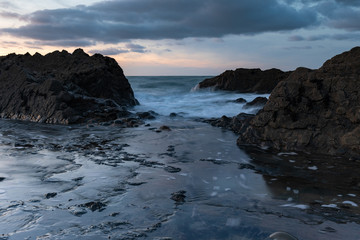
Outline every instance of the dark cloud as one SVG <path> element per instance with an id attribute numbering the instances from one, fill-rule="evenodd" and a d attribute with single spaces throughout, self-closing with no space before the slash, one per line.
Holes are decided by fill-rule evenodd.
<path id="1" fill-rule="evenodd" d="M 24 21 L 28 20 L 26 18 L 26 16 L 21 15 L 17 13 L 7 11 L 3 11 L 1 12 L 0 13 L 0 17 L 7 18 L 13 18 L 18 19 Z"/>
<path id="2" fill-rule="evenodd" d="M 345 9 L 335 10 L 334 13 L 333 18 L 329 19 L 329 25 L 336 28 L 349 30 L 350 31 L 359 31 L 360 29 L 360 9 L 347 8 L 343 8 Z"/>
<path id="3" fill-rule="evenodd" d="M 360 0 L 278 0 L 286 4 L 296 7 L 297 6 L 301 6 L 305 9 L 312 10 L 317 13 L 322 24 L 329 27 L 334 28 L 342 29 L 350 31 L 360 31 Z"/>
<path id="4" fill-rule="evenodd" d="M 29 46 L 44 46 L 42 45 L 51 46 L 58 46 L 71 47 L 92 46 L 96 44 L 94 41 L 84 40 L 55 40 L 53 41 L 30 41 L 24 42 Z"/>
<path id="5" fill-rule="evenodd" d="M 129 43 L 125 45 L 127 46 L 125 47 L 129 48 L 129 49 L 130 52 L 145 53 L 149 51 L 145 49 L 147 48 L 145 47 L 137 44 Z"/>
<path id="6" fill-rule="evenodd" d="M 323 19 L 323 23 L 328 26 L 334 28 L 342 29 L 350 31 L 360 31 L 360 1 L 340 0 L 330 0 L 328 1 L 321 1 L 316 5 L 316 9 Z"/>
<path id="7" fill-rule="evenodd" d="M 291 36 L 287 39 L 290 41 L 301 41 L 305 40 L 304 37 L 298 35 L 295 35 Z"/>
<path id="8" fill-rule="evenodd" d="M 309 50 L 313 48 L 310 46 L 291 46 L 293 47 L 289 47 L 283 48 L 286 50 Z"/>
<path id="9" fill-rule="evenodd" d="M 105 48 L 107 49 L 97 50 L 92 50 L 88 52 L 94 54 L 99 53 L 103 55 L 116 55 L 124 53 L 128 53 L 130 51 L 126 49 L 112 48 Z"/>
<path id="10" fill-rule="evenodd" d="M 360 1 L 358 0 L 336 0 L 336 2 L 347 5 L 352 6 L 360 6 Z"/>
<path id="11" fill-rule="evenodd" d="M 299 29 L 317 24 L 317 13 L 311 9 L 296 9 L 289 5 L 281 4 L 276 0 L 227 0 L 223 1 L 213 0 L 130 0 L 114 1 L 101 2 L 90 6 L 79 6 L 71 8 L 38 11 L 22 17 L 22 19 L 27 19 L 27 24 L 17 28 L 8 28 L 0 30 L 12 35 L 46 41 L 67 41 L 79 39 L 83 39 L 107 43 L 117 43 L 134 39 L 181 39 L 189 37 L 220 37 L 231 34 L 253 34 L 265 32 Z M 136 49 L 141 52 L 141 49 Z"/>
<path id="12" fill-rule="evenodd" d="M 125 48 L 108 48 L 100 50 L 92 50 L 88 52 L 93 53 L 100 53 L 104 55 L 115 55 L 132 52 L 139 53 L 145 53 L 149 52 L 145 47 L 137 44 L 129 43 L 127 44 L 126 44 Z"/>
<path id="13" fill-rule="evenodd" d="M 296 36 L 291 36 L 289 37 L 289 41 L 311 41 L 330 40 L 337 40 L 341 41 L 344 40 L 348 40 L 359 41 L 360 39 L 360 33 L 356 33 L 348 32 L 350 33 L 338 34 L 324 34 L 314 35 L 306 37 L 295 35 Z"/>

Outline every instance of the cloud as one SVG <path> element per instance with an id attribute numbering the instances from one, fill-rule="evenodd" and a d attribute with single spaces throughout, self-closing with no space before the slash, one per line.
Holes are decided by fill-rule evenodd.
<path id="1" fill-rule="evenodd" d="M 0 1 L 0 8 L 6 9 L 15 8 L 17 7 L 10 1 Z"/>
<path id="2" fill-rule="evenodd" d="M 343 29 L 349 31 L 360 31 L 360 1 L 342 0 L 331 0 L 329 1 L 320 1 L 318 5 L 316 5 L 316 9 L 323 19 L 323 23 L 328 26 L 332 28 Z"/>
<path id="3" fill-rule="evenodd" d="M 146 53 L 150 51 L 146 49 L 146 47 L 137 44 L 129 43 L 125 45 L 125 48 L 108 48 L 100 50 L 99 49 L 88 51 L 93 54 L 98 53 L 100 53 L 104 55 L 116 55 L 120 54 L 133 52 L 138 53 Z"/>
<path id="4" fill-rule="evenodd" d="M 147 48 L 145 47 L 137 44 L 129 43 L 125 45 L 127 46 L 125 47 L 129 48 L 129 49 L 130 52 L 145 53 L 149 51 L 145 49 Z"/>
<path id="5" fill-rule="evenodd" d="M 301 36 L 297 35 L 292 35 L 294 36 L 291 36 L 287 39 L 290 41 L 301 41 L 305 40 L 305 38 Z"/>
<path id="6" fill-rule="evenodd" d="M 107 49 L 97 50 L 91 50 L 88 52 L 94 54 L 99 53 L 103 55 L 116 55 L 124 53 L 128 53 L 130 51 L 126 49 L 112 48 L 105 48 Z"/>
<path id="7" fill-rule="evenodd" d="M 336 0 L 336 2 L 351 6 L 360 6 L 360 1 L 356 0 Z"/>
<path id="8" fill-rule="evenodd" d="M 286 47 L 283 49 L 288 50 L 309 50 L 313 48 L 310 46 L 293 46 L 291 47 Z"/>
<path id="9" fill-rule="evenodd" d="M 13 12 L 5 11 L 1 11 L 0 13 L 0 17 L 7 18 L 11 18 L 18 19 L 24 21 L 28 20 L 25 18 L 27 17 L 20 14 Z"/>
<path id="10" fill-rule="evenodd" d="M 348 32 L 350 33 L 334 34 L 324 34 L 314 35 L 306 37 L 296 35 L 294 36 L 290 36 L 288 40 L 291 41 L 311 41 L 330 40 L 340 40 L 338 41 L 348 40 L 359 41 L 360 39 L 360 33 L 356 33 Z"/>
<path id="11" fill-rule="evenodd" d="M 298 8 L 305 9 L 312 10 L 317 13 L 322 25 L 327 26 L 332 28 L 343 29 L 349 31 L 360 31 L 360 0 L 277 0 L 284 4 Z"/>
<path id="12" fill-rule="evenodd" d="M 56 40 L 52 41 L 30 41 L 24 42 L 29 46 L 45 46 L 43 45 L 50 46 L 56 46 L 73 47 L 77 47 L 92 46 L 96 44 L 94 41 L 84 40 Z"/>
<path id="13" fill-rule="evenodd" d="M 296 9 L 289 5 L 281 4 L 276 0 L 228 0 L 224 1 L 212 0 L 130 0 L 116 1 L 102 1 L 89 6 L 80 6 L 69 8 L 37 11 L 19 18 L 28 20 L 26 24 L 20 27 L 0 29 L 3 32 L 19 37 L 30 38 L 43 41 L 68 41 L 82 39 L 106 43 L 117 43 L 137 39 L 148 39 L 152 40 L 165 39 L 182 39 L 190 37 L 199 38 L 205 37 L 218 38 L 232 34 L 255 34 L 259 33 L 299 29 L 318 24 L 317 13 L 312 9 Z M 142 52 L 141 47 L 136 50 Z"/>

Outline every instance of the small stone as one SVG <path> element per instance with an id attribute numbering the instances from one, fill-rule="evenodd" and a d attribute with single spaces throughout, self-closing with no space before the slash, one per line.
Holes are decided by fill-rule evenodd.
<path id="1" fill-rule="evenodd" d="M 171 194 L 171 199 L 175 201 L 177 203 L 184 203 L 185 201 L 186 196 L 185 195 L 186 191 L 182 190 Z"/>
<path id="2" fill-rule="evenodd" d="M 241 104 L 242 103 L 246 103 L 247 101 L 243 98 L 239 98 L 233 101 L 236 103 L 240 103 Z"/>
<path id="3" fill-rule="evenodd" d="M 167 126 L 164 125 L 160 127 L 159 130 L 167 131 L 171 131 L 171 128 Z"/>
<path id="4" fill-rule="evenodd" d="M 176 173 L 181 171 L 181 168 L 178 168 L 170 166 L 167 166 L 163 169 L 166 171 L 170 173 Z"/>
<path id="5" fill-rule="evenodd" d="M 51 192 L 53 193 L 49 193 L 45 194 L 45 198 L 48 199 L 53 198 L 58 194 L 55 192 Z"/>

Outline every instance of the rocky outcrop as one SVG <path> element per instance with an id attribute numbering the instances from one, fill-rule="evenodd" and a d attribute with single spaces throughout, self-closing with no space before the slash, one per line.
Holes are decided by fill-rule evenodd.
<path id="1" fill-rule="evenodd" d="M 109 121 L 129 113 L 119 106 L 133 106 L 137 103 L 130 85 L 121 68 L 114 59 L 97 54 L 90 56 L 81 49 L 77 49 L 71 54 L 65 51 L 56 51 L 43 56 L 37 53 L 33 57 L 29 54 L 21 55 L 11 54 L 0 58 L 0 117 L 5 118 L 27 120 L 39 122 L 65 124 L 86 122 L 90 120 L 99 121 Z"/>
<path id="2" fill-rule="evenodd" d="M 257 97 L 252 101 L 247 103 L 242 107 L 245 109 L 251 108 L 262 107 L 266 104 L 268 99 L 265 97 Z"/>
<path id="3" fill-rule="evenodd" d="M 223 90 L 235 91 L 243 93 L 270 93 L 274 88 L 280 81 L 285 79 L 289 76 L 290 72 L 284 72 L 278 69 L 271 69 L 263 71 L 260 69 L 249 69 L 239 68 L 234 71 L 229 69 L 220 75 L 213 78 L 206 79 L 198 84 L 198 88 L 211 88 Z"/>
<path id="4" fill-rule="evenodd" d="M 251 119 L 255 116 L 252 114 L 241 113 L 236 116 L 230 118 L 230 117 L 225 116 L 225 115 L 220 118 L 215 118 L 203 120 L 203 122 L 209 123 L 213 126 L 227 129 L 232 131 L 238 134 L 243 134 L 247 129 L 250 125 L 249 126 Z"/>
<path id="5" fill-rule="evenodd" d="M 285 80 L 280 82 L 272 92 L 267 103 L 250 122 L 249 126 L 239 135 L 238 144 L 255 144 L 268 146 L 283 151 L 295 150 L 345 155 L 360 155 L 360 46 L 336 56 L 329 60 L 318 70 L 312 70 L 304 68 L 299 68 L 295 71 Z"/>

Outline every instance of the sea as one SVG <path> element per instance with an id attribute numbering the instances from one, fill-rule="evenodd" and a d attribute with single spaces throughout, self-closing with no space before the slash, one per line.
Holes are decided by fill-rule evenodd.
<path id="1" fill-rule="evenodd" d="M 271 152 L 253 147 L 240 147 L 236 145 L 237 136 L 232 131 L 215 127 L 203 122 L 204 119 L 234 116 L 242 112 L 255 114 L 260 108 L 244 108 L 244 104 L 233 102 L 240 97 L 250 102 L 258 96 L 269 97 L 268 94 L 246 94 L 208 89 L 198 89 L 197 84 L 209 76 L 130 76 L 129 81 L 140 104 L 129 111 L 135 112 L 153 111 L 156 118 L 134 128 L 122 128 L 116 125 L 55 125 L 0 119 L 0 239 L 155 239 L 159 240 L 180 239 L 218 239 L 265 240 L 274 232 L 286 232 L 299 239 L 309 240 L 334 239 L 359 239 L 360 227 L 359 192 L 356 188 L 348 187 L 346 172 L 335 164 L 329 164 L 327 157 L 291 152 Z"/>

